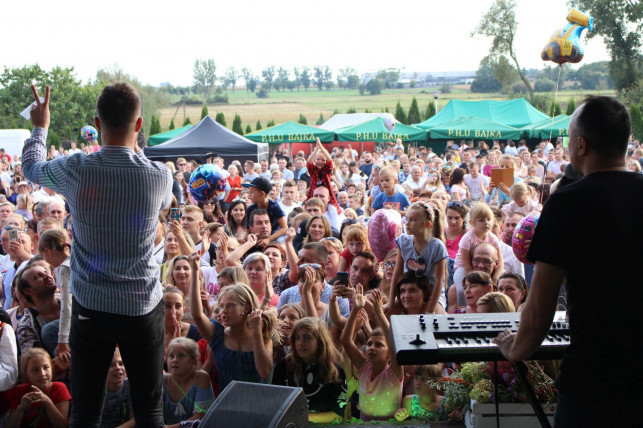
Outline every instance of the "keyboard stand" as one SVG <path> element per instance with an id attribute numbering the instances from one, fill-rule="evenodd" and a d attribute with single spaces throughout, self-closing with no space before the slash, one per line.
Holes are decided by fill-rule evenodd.
<path id="1" fill-rule="evenodd" d="M 510 363 L 522 387 L 525 392 L 538 420 L 543 428 L 552 428 L 541 406 L 527 377 L 528 370 L 523 361 L 514 363 Z M 497 382 L 496 385 L 496 402 L 497 398 Z M 496 373 L 496 379 L 497 377 L 497 371 Z"/>

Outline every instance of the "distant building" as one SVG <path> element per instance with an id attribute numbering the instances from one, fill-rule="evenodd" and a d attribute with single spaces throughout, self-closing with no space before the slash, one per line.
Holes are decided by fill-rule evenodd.
<path id="1" fill-rule="evenodd" d="M 411 82 L 415 81 L 416 87 L 420 87 L 439 86 L 445 83 L 456 84 L 470 84 L 474 79 L 476 75 L 476 71 L 449 71 L 445 72 L 400 72 L 400 79 L 397 81 L 405 87 L 410 86 Z M 377 71 L 373 72 L 369 72 L 361 74 L 361 82 L 365 84 L 372 79 L 376 77 Z"/>

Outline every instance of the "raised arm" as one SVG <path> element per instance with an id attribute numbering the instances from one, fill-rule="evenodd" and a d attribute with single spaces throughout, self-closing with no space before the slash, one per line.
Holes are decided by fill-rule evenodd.
<path id="1" fill-rule="evenodd" d="M 296 252 L 292 243 L 295 236 L 296 236 L 296 232 L 294 228 L 291 227 L 287 229 L 286 234 L 285 245 L 287 261 L 289 266 L 288 279 L 293 283 L 297 283 L 298 277 L 298 256 Z"/>
<path id="2" fill-rule="evenodd" d="M 254 359 L 257 371 L 262 379 L 267 379 L 269 376 L 273 366 L 272 357 L 272 341 L 270 338 L 267 343 L 264 343 L 262 329 L 264 325 L 263 316 L 263 311 L 259 309 L 255 309 L 247 316 L 247 320 L 250 331 L 251 339 L 253 347 Z"/>
<path id="3" fill-rule="evenodd" d="M 231 253 L 229 253 L 225 259 L 225 266 L 242 266 L 240 260 L 250 249 L 256 245 L 257 241 L 256 235 L 252 234 L 248 234 L 246 242 L 240 245 Z M 224 246 L 223 245 L 224 241 L 220 241 L 220 245 Z M 225 239 L 227 245 L 227 236 Z"/>
<path id="4" fill-rule="evenodd" d="M 389 350 L 390 356 L 391 368 L 395 374 L 398 380 L 402 380 L 404 372 L 404 367 L 399 365 L 396 360 L 393 346 L 393 342 L 389 322 L 383 311 L 383 302 L 381 293 L 379 289 L 376 289 L 371 292 L 374 310 L 378 323 L 383 332 Z"/>
<path id="5" fill-rule="evenodd" d="M 324 155 L 327 161 L 331 161 L 332 163 L 332 158 L 330 154 L 322 144 L 319 138 L 318 137 L 316 143 L 318 150 L 318 152 Z"/>
<path id="6" fill-rule="evenodd" d="M 213 325 L 203 312 L 203 308 L 201 300 L 201 295 L 200 291 L 201 285 L 200 277 L 196 274 L 192 274 L 190 282 L 190 310 L 191 314 L 200 334 L 204 337 L 209 344 L 213 341 L 215 330 Z M 198 272 L 200 267 L 200 257 L 197 251 L 189 256 L 189 263 L 193 272 Z"/>
<path id="7" fill-rule="evenodd" d="M 316 274 L 313 268 L 308 265 L 305 269 L 305 278 L 301 288 L 301 301 L 305 312 L 305 316 L 308 317 L 318 318 L 317 312 L 312 294 L 312 289 L 314 286 L 315 278 Z"/>
<path id="8" fill-rule="evenodd" d="M 349 358 L 354 366 L 359 370 L 360 370 L 366 360 L 362 355 L 353 340 L 354 333 L 357 320 L 360 310 L 364 308 L 366 299 L 363 293 L 363 286 L 358 283 L 353 299 L 353 308 L 347 321 L 346 326 L 341 336 L 341 342 Z"/>
<path id="9" fill-rule="evenodd" d="M 432 292 L 429 301 L 427 302 L 426 313 L 435 313 L 435 309 L 442 292 L 444 285 L 444 281 L 446 269 L 446 258 L 445 258 L 435 264 L 434 269 L 434 284 Z"/>

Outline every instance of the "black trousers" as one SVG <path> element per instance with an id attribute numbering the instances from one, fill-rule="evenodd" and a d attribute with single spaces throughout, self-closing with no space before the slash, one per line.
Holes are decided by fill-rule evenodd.
<path id="1" fill-rule="evenodd" d="M 106 387 L 106 378 L 117 344 L 129 378 L 132 407 L 137 427 L 160 427 L 164 425 L 162 409 L 162 377 L 164 338 L 164 309 L 162 300 L 149 314 L 141 316 L 126 316 L 90 310 L 83 307 L 74 300 L 72 307 L 72 319 L 70 337 L 70 344 L 72 355 L 71 373 L 72 377 L 72 412 L 71 427 L 99 427 Z"/>

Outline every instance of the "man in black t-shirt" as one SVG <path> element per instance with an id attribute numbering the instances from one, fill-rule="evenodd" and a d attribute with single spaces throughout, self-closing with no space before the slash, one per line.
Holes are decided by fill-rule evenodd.
<path id="1" fill-rule="evenodd" d="M 574 113 L 569 126 L 569 149 L 572 165 L 585 177 L 553 193 L 546 202 L 528 253 L 528 259 L 536 263 L 530 290 L 517 335 L 506 331 L 500 334 L 496 340 L 505 356 L 511 361 L 527 359 L 541 344 L 551 325 L 561 282 L 566 278 L 571 344 L 565 353 L 558 380 L 559 393 L 555 421 L 555 427 L 578 426 L 635 426 L 640 424 L 639 404 L 642 396 L 643 374 L 638 365 L 643 352 L 643 341 L 639 338 L 643 327 L 643 318 L 636 308 L 643 300 L 643 228 L 637 226 L 643 216 L 643 201 L 633 195 L 643 194 L 643 176 L 627 171 L 625 157 L 631 126 L 630 118 L 624 105 L 615 99 L 607 97 L 588 97 Z"/>

